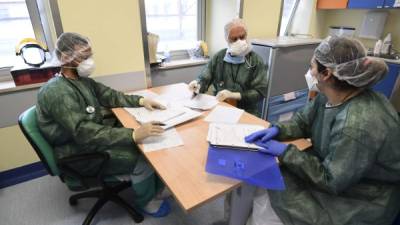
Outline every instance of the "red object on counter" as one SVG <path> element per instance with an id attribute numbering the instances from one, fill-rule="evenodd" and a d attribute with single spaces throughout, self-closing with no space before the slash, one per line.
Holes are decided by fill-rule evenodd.
<path id="1" fill-rule="evenodd" d="M 60 67 L 47 66 L 35 67 L 25 66 L 27 67 L 18 67 L 20 68 L 13 67 L 10 71 L 16 86 L 18 86 L 30 84 L 47 82 L 50 79 L 57 73 L 60 71 Z"/>

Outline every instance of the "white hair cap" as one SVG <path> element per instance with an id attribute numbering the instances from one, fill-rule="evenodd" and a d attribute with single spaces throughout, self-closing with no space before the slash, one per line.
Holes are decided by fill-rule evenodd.
<path id="1" fill-rule="evenodd" d="M 80 57 L 83 58 L 87 58 L 91 53 L 87 51 L 91 46 L 90 42 L 88 38 L 77 33 L 70 32 L 66 32 L 61 34 L 56 43 L 55 50 L 55 55 L 53 56 L 53 60 L 52 64 L 59 66 L 64 65 L 73 61 Z"/>
<path id="2" fill-rule="evenodd" d="M 232 28 L 237 27 L 243 27 L 245 30 L 247 35 L 247 27 L 243 20 L 239 18 L 234 18 L 236 19 L 233 19 L 224 26 L 225 36 L 226 41 L 230 42 L 229 41 L 229 34 Z"/>
<path id="3" fill-rule="evenodd" d="M 376 58 L 367 57 L 365 48 L 360 41 L 351 38 L 334 36 L 328 36 L 315 50 L 314 55 L 316 60 L 324 66 L 333 70 L 333 75 L 338 79 L 344 81 L 353 86 L 358 87 L 371 87 L 382 79 L 386 75 L 388 68 L 384 61 Z"/>

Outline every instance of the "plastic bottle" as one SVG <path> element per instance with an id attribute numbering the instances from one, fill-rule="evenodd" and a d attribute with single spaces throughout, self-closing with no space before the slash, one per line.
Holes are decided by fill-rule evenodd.
<path id="1" fill-rule="evenodd" d="M 168 46 L 167 46 L 164 51 L 165 62 L 170 62 L 171 60 L 171 56 Z"/>
<path id="2" fill-rule="evenodd" d="M 388 55 L 390 55 L 391 51 L 391 47 L 392 43 L 391 33 L 388 33 L 383 42 L 382 48 L 381 50 L 381 54 Z"/>
<path id="3" fill-rule="evenodd" d="M 382 44 L 383 43 L 382 40 L 378 40 L 375 45 L 374 52 L 373 50 L 374 56 L 379 56 L 381 52 Z"/>

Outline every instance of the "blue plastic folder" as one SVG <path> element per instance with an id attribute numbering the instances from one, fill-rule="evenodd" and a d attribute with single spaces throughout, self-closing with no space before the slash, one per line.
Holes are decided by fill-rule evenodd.
<path id="1" fill-rule="evenodd" d="M 208 150 L 208 154 L 206 166 L 206 171 L 213 174 L 220 175 L 241 180 L 249 184 L 272 190 L 284 190 L 285 186 L 284 181 L 276 161 L 274 157 L 264 153 L 252 151 L 235 149 L 223 147 L 217 147 L 210 145 Z"/>

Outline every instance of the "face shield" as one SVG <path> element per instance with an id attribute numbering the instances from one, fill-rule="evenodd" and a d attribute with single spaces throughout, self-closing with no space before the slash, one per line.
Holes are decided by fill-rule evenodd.
<path id="1" fill-rule="evenodd" d="M 48 48 L 44 46 L 35 40 L 35 39 L 28 38 L 21 41 L 16 48 L 16 55 L 22 57 L 25 63 L 31 66 L 38 67 L 42 66 L 46 61 L 46 52 L 48 52 Z"/>

